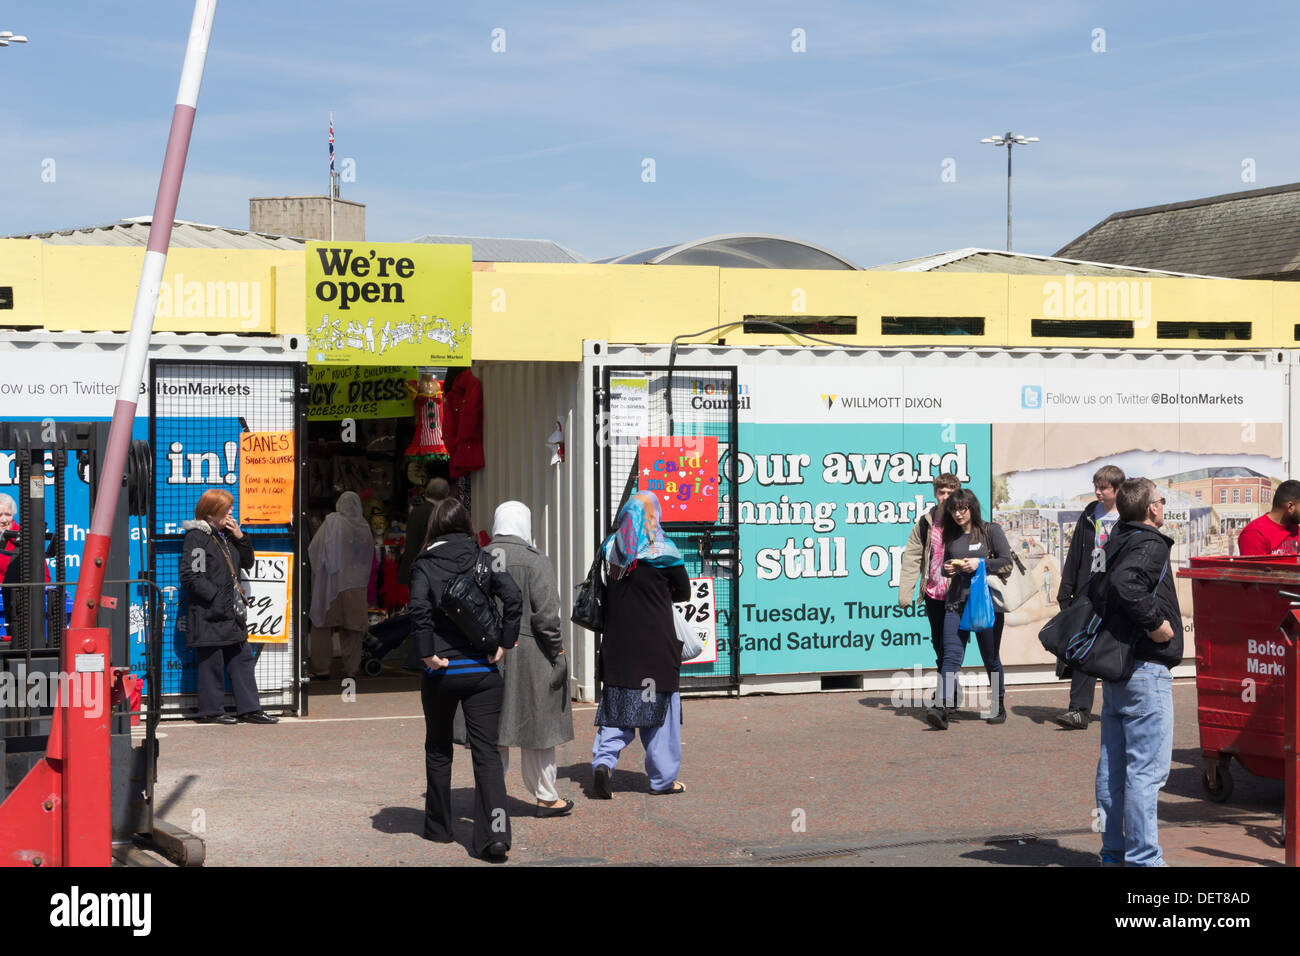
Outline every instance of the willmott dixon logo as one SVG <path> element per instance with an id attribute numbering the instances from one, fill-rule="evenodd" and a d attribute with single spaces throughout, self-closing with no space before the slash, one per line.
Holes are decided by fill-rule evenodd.
<path id="1" fill-rule="evenodd" d="M 835 400 L 838 396 L 835 394 L 821 394 L 820 397 L 829 411 L 831 409 Z"/>

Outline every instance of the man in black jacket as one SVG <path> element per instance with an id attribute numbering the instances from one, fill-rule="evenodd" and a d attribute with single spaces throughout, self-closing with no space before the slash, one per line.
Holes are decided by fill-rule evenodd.
<path id="1" fill-rule="evenodd" d="M 1129 680 L 1103 682 L 1100 756 L 1095 785 L 1102 826 L 1101 865 L 1164 866 L 1157 830 L 1158 793 L 1167 780 L 1171 762 L 1173 733 L 1172 668 L 1182 661 L 1182 621 L 1170 559 L 1173 540 L 1158 531 L 1163 522 L 1165 500 L 1149 479 L 1129 479 L 1121 485 L 1117 498 L 1121 521 L 1105 548 L 1105 573 L 1093 586 L 1094 606 L 1103 607 L 1103 626 L 1117 638 L 1133 645 L 1135 664 Z"/>
<path id="2" fill-rule="evenodd" d="M 1116 497 L 1125 476 L 1122 470 L 1113 465 L 1105 465 L 1092 476 L 1096 500 L 1089 504 L 1077 522 L 1062 571 L 1057 603 L 1062 610 L 1069 606 L 1091 576 L 1100 566 L 1100 555 L 1118 520 Z M 1095 696 L 1096 678 L 1079 672 L 1069 673 L 1069 668 L 1060 668 L 1057 676 L 1071 678 L 1068 710 L 1056 718 L 1057 723 L 1068 729 L 1086 729 Z"/>
<path id="3" fill-rule="evenodd" d="M 450 496 L 450 484 L 445 478 L 434 477 L 427 482 L 423 498 L 411 506 L 406 526 L 404 547 L 398 568 L 398 582 L 405 587 L 410 587 L 414 562 L 424 548 L 424 541 L 435 504 Z M 422 667 L 414 638 L 409 636 L 404 643 L 404 669 L 419 673 Z"/>
<path id="4" fill-rule="evenodd" d="M 446 479 L 435 477 L 428 481 L 422 499 L 412 505 L 406 526 L 403 553 L 399 561 L 398 574 L 399 583 L 410 588 L 413 563 L 423 549 L 425 536 L 427 532 L 434 505 L 450 495 L 450 485 Z"/>

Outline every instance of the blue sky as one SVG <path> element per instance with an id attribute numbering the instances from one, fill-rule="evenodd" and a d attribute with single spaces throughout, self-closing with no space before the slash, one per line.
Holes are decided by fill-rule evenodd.
<path id="1" fill-rule="evenodd" d="M 773 3 L 450 3 L 220 0 L 178 217 L 247 229 L 249 196 L 324 193 L 328 182 L 327 119 L 335 111 L 337 157 L 355 159 L 356 182 L 342 184 L 342 196 L 367 204 L 367 238 L 400 241 L 426 232 L 552 238 L 593 259 L 728 231 L 794 235 L 868 265 L 961 247 L 1005 245 L 1005 152 L 977 141 L 1009 129 L 1043 141 L 1015 152 L 1016 250 L 1047 255 L 1113 211 L 1300 180 L 1295 41 L 1300 15 L 1285 3 Z M 0 49 L 0 235 L 99 223 L 151 212 L 192 6 L 188 1 L 0 3 L 0 28 L 30 36 L 30 44 Z M 655 160 L 655 182 L 642 182 L 643 159 Z M 955 160 L 956 182 L 941 181 L 945 159 Z M 496 28 L 505 30 L 505 53 L 490 49 Z M 1105 53 L 1091 51 L 1095 29 L 1105 30 Z M 1254 160 L 1255 182 L 1242 182 L 1242 162 Z M 806 35 L 806 53 L 791 50 L 796 28 Z M 46 158 L 55 160 L 55 182 L 40 178 Z"/>

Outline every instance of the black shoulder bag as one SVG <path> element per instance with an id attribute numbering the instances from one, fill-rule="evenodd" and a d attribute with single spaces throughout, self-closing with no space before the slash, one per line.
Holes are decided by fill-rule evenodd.
<path id="1" fill-rule="evenodd" d="M 1100 607 L 1094 606 L 1092 583 L 1101 571 L 1092 574 L 1069 607 L 1060 612 L 1039 631 L 1039 640 L 1044 648 L 1073 670 L 1109 681 L 1124 681 L 1131 677 L 1134 666 L 1133 645 L 1117 638 L 1102 626 L 1106 610 L 1104 600 Z M 1126 541 L 1109 561 L 1113 564 L 1130 544 Z M 1168 562 L 1157 583 L 1157 589 L 1169 567 Z"/>
<path id="2" fill-rule="evenodd" d="M 603 618 L 605 598 L 605 584 L 603 571 L 604 557 L 603 549 L 599 549 L 585 579 L 578 588 L 570 620 L 579 626 L 594 632 L 603 632 Z"/>
<path id="3" fill-rule="evenodd" d="M 451 578 L 444 591 L 438 607 L 460 630 L 473 650 L 490 655 L 498 650 L 504 630 L 500 611 L 491 590 L 489 558 L 486 552 L 480 551 L 472 569 Z"/>

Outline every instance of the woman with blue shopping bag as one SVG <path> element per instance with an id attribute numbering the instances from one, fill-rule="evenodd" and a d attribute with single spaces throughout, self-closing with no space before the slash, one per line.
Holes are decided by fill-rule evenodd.
<path id="1" fill-rule="evenodd" d="M 1004 705 L 1005 685 L 999 654 L 1000 628 L 987 584 L 987 576 L 996 573 L 1011 564 L 1011 552 L 1003 531 L 995 522 L 983 522 L 979 501 L 972 491 L 964 489 L 951 495 L 944 504 L 942 516 L 942 537 L 945 548 L 943 573 L 951 579 L 945 601 L 943 655 L 935 704 L 926 711 L 927 722 L 937 729 L 946 730 L 950 717 L 956 706 L 956 683 L 970 633 L 975 634 L 996 701 L 996 709 L 986 722 L 1000 725 L 1007 718 Z"/>

